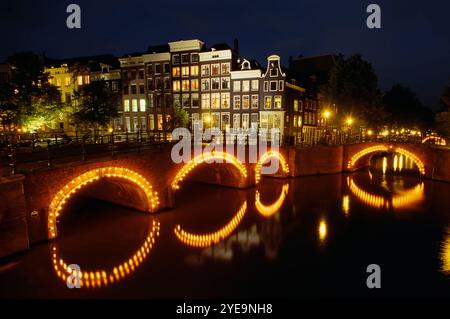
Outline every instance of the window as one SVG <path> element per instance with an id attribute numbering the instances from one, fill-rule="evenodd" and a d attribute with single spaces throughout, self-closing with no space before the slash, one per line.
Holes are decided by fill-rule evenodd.
<path id="1" fill-rule="evenodd" d="M 124 100 L 124 112 L 130 112 L 130 101 L 128 100 Z"/>
<path id="2" fill-rule="evenodd" d="M 220 105 L 220 93 L 214 93 L 212 94 L 211 95 L 211 108 L 214 109 L 219 109 Z"/>
<path id="3" fill-rule="evenodd" d="M 172 57 L 172 64 L 177 65 L 181 64 L 180 63 L 180 58 L 179 54 L 174 54 Z"/>
<path id="4" fill-rule="evenodd" d="M 133 99 L 132 102 L 132 111 L 134 112 L 138 112 L 138 103 L 137 99 Z"/>
<path id="5" fill-rule="evenodd" d="M 165 74 L 169 74 L 170 72 L 170 67 L 169 63 L 164 63 L 164 72 Z"/>
<path id="6" fill-rule="evenodd" d="M 161 70 L 162 72 L 161 68 L 161 64 L 159 63 L 157 64 L 155 64 L 155 74 L 160 74 L 162 73 Z"/>
<path id="7" fill-rule="evenodd" d="M 163 86 L 163 82 L 161 77 L 160 79 L 159 77 L 155 79 L 155 86 L 156 90 L 162 90 Z"/>
<path id="8" fill-rule="evenodd" d="M 154 105 L 153 100 L 153 94 L 149 94 L 148 97 L 148 106 L 149 108 L 153 108 Z"/>
<path id="9" fill-rule="evenodd" d="M 173 97 L 173 106 L 175 107 L 179 107 L 181 106 L 181 102 L 180 98 L 181 98 L 180 94 L 174 94 Z"/>
<path id="10" fill-rule="evenodd" d="M 242 98 L 242 108 L 245 109 L 249 109 L 250 105 L 250 99 L 249 95 L 244 95 Z"/>
<path id="11" fill-rule="evenodd" d="M 240 92 L 241 90 L 241 81 L 234 81 L 233 84 L 233 91 L 236 92 Z"/>
<path id="12" fill-rule="evenodd" d="M 169 106 L 170 108 L 172 104 L 171 97 L 172 99 L 172 95 L 169 93 L 165 93 L 167 94 L 164 94 L 164 103 L 165 107 L 169 108 Z"/>
<path id="13" fill-rule="evenodd" d="M 187 66 L 183 66 L 181 70 L 182 76 L 184 77 L 188 77 L 189 75 L 189 67 Z"/>
<path id="14" fill-rule="evenodd" d="M 265 109 L 269 109 L 271 108 L 272 98 L 271 96 L 266 96 L 265 99 L 264 107 Z"/>
<path id="15" fill-rule="evenodd" d="M 189 54 L 182 54 L 181 56 L 181 60 L 182 64 L 186 64 L 189 63 Z"/>
<path id="16" fill-rule="evenodd" d="M 249 128 L 249 115 L 248 113 L 244 113 L 243 115 L 242 113 L 242 128 L 247 129 Z"/>
<path id="17" fill-rule="evenodd" d="M 251 83 L 251 87 L 252 91 L 258 91 L 259 89 L 259 80 L 252 80 Z"/>
<path id="18" fill-rule="evenodd" d="M 199 88 L 198 79 L 192 79 L 191 82 L 191 91 L 198 91 Z"/>
<path id="19" fill-rule="evenodd" d="M 230 63 L 222 63 L 221 66 L 221 74 L 224 75 L 228 75 L 230 72 Z"/>
<path id="20" fill-rule="evenodd" d="M 211 74 L 212 76 L 216 76 L 220 74 L 220 64 L 212 64 L 211 67 Z"/>
<path id="21" fill-rule="evenodd" d="M 299 112 L 302 112 L 303 110 L 303 101 L 299 101 Z"/>
<path id="22" fill-rule="evenodd" d="M 145 112 L 146 110 L 146 101 L 145 99 L 141 99 L 139 100 L 140 112 Z"/>
<path id="23" fill-rule="evenodd" d="M 297 127 L 297 120 L 298 116 L 296 115 L 294 115 L 293 118 L 293 127 Z"/>
<path id="24" fill-rule="evenodd" d="M 258 126 L 258 113 L 252 113 L 251 116 L 251 127 L 257 128 Z"/>
<path id="25" fill-rule="evenodd" d="M 233 128 L 240 128 L 240 114 L 233 114 Z"/>
<path id="26" fill-rule="evenodd" d="M 298 121 L 297 125 L 298 127 L 302 127 L 302 116 L 298 116 Z"/>
<path id="27" fill-rule="evenodd" d="M 146 117 L 141 117 L 141 129 L 143 130 L 147 130 L 147 121 Z"/>
<path id="28" fill-rule="evenodd" d="M 165 77 L 164 80 L 164 90 L 170 90 L 170 79 L 169 77 Z"/>
<path id="29" fill-rule="evenodd" d="M 147 67 L 147 72 L 148 76 L 152 75 L 153 73 L 153 66 L 152 64 L 148 64 Z"/>
<path id="30" fill-rule="evenodd" d="M 180 77 L 181 73 L 181 71 L 180 67 L 176 67 L 172 68 L 172 73 L 173 77 Z"/>
<path id="31" fill-rule="evenodd" d="M 251 100 L 251 108 L 254 109 L 259 109 L 259 96 L 257 95 L 252 95 Z"/>
<path id="32" fill-rule="evenodd" d="M 192 108 L 198 108 L 199 106 L 199 94 L 197 93 L 193 93 L 191 96 L 191 104 Z"/>
<path id="33" fill-rule="evenodd" d="M 173 80 L 173 91 L 176 92 L 180 91 L 181 87 L 180 85 L 180 81 L 179 80 L 175 80 L 174 82 Z"/>
<path id="34" fill-rule="evenodd" d="M 298 105 L 299 107 L 298 103 L 299 105 L 298 101 L 299 103 L 298 99 L 294 99 L 294 107 L 293 107 L 295 112 L 298 112 Z"/>
<path id="35" fill-rule="evenodd" d="M 208 79 L 202 79 L 201 86 L 202 91 L 209 91 L 210 89 L 210 80 Z"/>
<path id="36" fill-rule="evenodd" d="M 71 82 L 71 78 L 69 77 L 65 77 L 65 86 L 70 86 Z"/>
<path id="37" fill-rule="evenodd" d="M 123 87 L 124 95 L 128 95 L 129 93 L 129 86 L 127 85 Z"/>
<path id="38" fill-rule="evenodd" d="M 241 97 L 239 96 L 234 96 L 233 101 L 233 109 L 240 109 L 241 105 Z"/>
<path id="39" fill-rule="evenodd" d="M 147 80 L 148 86 L 148 90 L 150 91 L 154 90 L 154 85 L 153 78 L 152 80 L 151 78 Z"/>
<path id="40" fill-rule="evenodd" d="M 284 82 L 285 81 L 281 80 L 279 82 L 279 90 L 282 91 L 284 90 Z"/>
<path id="41" fill-rule="evenodd" d="M 271 69 L 270 71 L 270 75 L 271 77 L 275 77 L 278 76 L 278 69 Z"/>
<path id="42" fill-rule="evenodd" d="M 188 80 L 183 80 L 182 83 L 182 91 L 189 91 L 190 89 L 190 81 Z"/>
<path id="43" fill-rule="evenodd" d="M 270 91 L 277 91 L 277 81 L 270 81 Z"/>
<path id="44" fill-rule="evenodd" d="M 161 94 L 157 94 L 155 100 L 155 104 L 156 108 L 161 108 L 162 106 L 162 96 Z"/>
<path id="45" fill-rule="evenodd" d="M 268 81 L 264 81 L 264 92 L 267 92 L 268 90 Z"/>
<path id="46" fill-rule="evenodd" d="M 139 70 L 139 74 L 138 72 L 139 76 L 139 79 L 144 79 L 144 70 Z"/>
<path id="47" fill-rule="evenodd" d="M 65 94 L 65 101 L 67 104 L 71 104 L 71 93 L 67 92 Z"/>
<path id="48" fill-rule="evenodd" d="M 210 94 L 202 94 L 202 109 L 209 109 L 210 107 Z"/>
<path id="49" fill-rule="evenodd" d="M 221 125 L 222 123 L 221 129 L 224 130 L 228 129 L 230 126 L 230 113 L 226 112 L 227 113 L 221 113 Z"/>
<path id="50" fill-rule="evenodd" d="M 221 96 L 221 101 L 222 109 L 229 109 L 230 107 L 230 93 L 222 93 Z"/>
<path id="51" fill-rule="evenodd" d="M 230 88 L 230 78 L 222 78 L 221 80 L 222 84 L 221 86 L 222 90 L 229 90 Z"/>
<path id="52" fill-rule="evenodd" d="M 123 71 L 123 72 L 122 76 L 124 80 L 127 80 L 128 78 L 128 72 L 127 71 Z"/>
<path id="53" fill-rule="evenodd" d="M 212 90 L 219 90 L 220 88 L 220 78 L 212 78 L 211 81 L 211 86 Z"/>
<path id="54" fill-rule="evenodd" d="M 192 53 L 191 56 L 191 62 L 194 63 L 198 63 L 199 61 L 199 54 L 197 53 Z"/>
<path id="55" fill-rule="evenodd" d="M 220 113 L 219 113 L 213 112 L 215 113 L 211 113 L 211 120 L 210 118 L 211 123 L 211 127 L 219 128 L 220 124 Z"/>
<path id="56" fill-rule="evenodd" d="M 90 83 L 90 79 L 89 75 L 84 75 L 83 78 L 83 83 L 85 84 L 89 84 Z"/>
<path id="57" fill-rule="evenodd" d="M 200 114 L 198 113 L 192 113 L 191 117 L 192 127 L 193 130 L 197 129 L 201 129 Z"/>
<path id="58" fill-rule="evenodd" d="M 202 113 L 202 122 L 203 126 L 204 126 L 208 127 L 211 122 L 211 117 L 210 113 Z"/>
<path id="59" fill-rule="evenodd" d="M 242 81 L 242 91 L 245 92 L 249 92 L 250 90 L 250 81 L 246 80 L 247 81 Z"/>
<path id="60" fill-rule="evenodd" d="M 140 84 L 139 87 L 139 93 L 141 94 L 145 94 L 145 85 L 144 84 Z"/>
<path id="61" fill-rule="evenodd" d="M 155 128 L 154 116 L 155 115 L 152 114 L 148 115 L 148 122 L 149 130 L 154 130 Z"/>
<path id="62" fill-rule="evenodd" d="M 83 79 L 81 75 L 79 76 L 77 76 L 77 84 L 79 85 L 83 85 Z"/>
<path id="63" fill-rule="evenodd" d="M 136 78 L 136 74 L 137 74 L 135 70 L 132 70 L 131 73 L 131 80 L 135 80 Z"/>
<path id="64" fill-rule="evenodd" d="M 131 85 L 131 94 L 136 94 L 137 92 L 137 90 L 136 85 Z"/>
<path id="65" fill-rule="evenodd" d="M 282 97 L 280 96 L 275 96 L 274 99 L 274 107 L 275 109 L 279 109 L 282 108 Z"/>
<path id="66" fill-rule="evenodd" d="M 126 131 L 131 131 L 131 128 L 130 117 L 125 117 L 125 125 Z"/>
<path id="67" fill-rule="evenodd" d="M 183 94 L 182 97 L 182 106 L 186 108 L 188 108 L 190 105 L 190 95 L 188 94 Z"/>
<path id="68" fill-rule="evenodd" d="M 191 66 L 190 71 L 191 69 L 191 76 L 198 76 L 199 74 L 199 69 L 198 65 L 194 65 L 196 66 Z"/>
<path id="69" fill-rule="evenodd" d="M 208 64 L 206 65 L 202 65 L 201 68 L 201 75 L 204 76 L 209 76 L 210 74 L 210 65 Z"/>
<path id="70" fill-rule="evenodd" d="M 157 129 L 159 130 L 163 130 L 163 118 L 162 114 L 157 114 Z"/>

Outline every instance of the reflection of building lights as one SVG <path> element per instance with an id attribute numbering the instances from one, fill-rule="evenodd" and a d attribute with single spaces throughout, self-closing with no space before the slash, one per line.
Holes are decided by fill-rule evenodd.
<path id="1" fill-rule="evenodd" d="M 255 198 L 255 206 L 257 210 L 262 216 L 266 217 L 270 217 L 279 211 L 288 193 L 289 188 L 289 184 L 284 184 L 282 188 L 282 191 L 280 195 L 276 201 L 272 204 L 267 206 L 262 204 L 260 200 L 260 195 L 259 191 L 256 191 Z"/>
<path id="2" fill-rule="evenodd" d="M 420 201 L 424 198 L 424 183 L 420 183 L 413 188 L 405 191 L 399 195 L 395 195 L 390 198 L 386 198 L 380 195 L 373 194 L 369 192 L 363 190 L 359 187 L 358 187 L 351 177 L 347 177 L 347 183 L 352 193 L 361 201 L 368 205 L 378 209 L 383 208 L 387 209 L 390 207 L 397 209 L 406 208 Z"/>
<path id="3" fill-rule="evenodd" d="M 213 151 L 209 153 L 203 153 L 195 157 L 189 162 L 182 167 L 175 177 L 171 185 L 173 190 L 178 190 L 181 183 L 190 172 L 196 167 L 201 164 L 205 162 L 209 162 L 213 160 L 223 160 L 227 163 L 229 163 L 236 167 L 244 178 L 248 177 L 247 176 L 247 171 L 244 165 L 235 157 L 225 152 L 221 152 Z"/>
<path id="4" fill-rule="evenodd" d="M 447 232 L 446 237 L 443 242 L 441 246 L 441 250 L 440 254 L 441 260 L 441 271 L 447 274 L 450 274 L 450 229 L 448 229 Z"/>
<path id="5" fill-rule="evenodd" d="M 422 141 L 422 143 L 425 143 L 431 140 L 433 140 L 434 141 L 436 145 L 446 146 L 447 144 L 446 140 L 445 139 L 438 136 L 434 136 L 433 135 L 425 137 Z"/>
<path id="6" fill-rule="evenodd" d="M 321 220 L 319 224 L 318 232 L 320 241 L 324 241 L 326 239 L 327 233 L 327 225 L 325 220 Z"/>
<path id="7" fill-rule="evenodd" d="M 141 246 L 131 257 L 120 264 L 115 266 L 108 270 L 85 271 L 81 269 L 78 275 L 80 286 L 84 288 L 100 288 L 119 281 L 128 276 L 133 272 L 141 265 L 148 255 L 153 247 L 155 242 L 155 238 L 159 236 L 160 227 L 160 223 L 154 221 L 150 232 Z M 74 270 L 72 270 L 64 260 L 58 255 L 58 251 L 55 245 L 53 245 L 51 250 L 53 267 L 57 276 L 65 282 L 66 282 L 69 276 L 73 275 Z"/>
<path id="8" fill-rule="evenodd" d="M 403 157 L 401 154 L 399 157 L 398 171 L 401 172 L 403 169 Z"/>
<path id="9" fill-rule="evenodd" d="M 67 184 L 55 195 L 50 204 L 48 215 L 48 237 L 51 239 L 57 237 L 56 220 L 68 199 L 82 188 L 90 183 L 98 180 L 103 177 L 109 177 L 125 179 L 130 181 L 136 184 L 143 190 L 147 197 L 149 210 L 154 213 L 159 203 L 158 195 L 157 192 L 152 190 L 152 186 L 150 184 L 144 177 L 133 171 L 125 168 L 117 167 L 106 167 L 89 171 L 75 178 Z"/>
<path id="10" fill-rule="evenodd" d="M 410 152 L 402 148 L 396 148 L 395 151 L 402 155 L 403 155 L 410 158 L 417 166 L 421 174 L 424 175 L 425 173 L 425 168 L 423 163 L 417 156 Z"/>
<path id="11" fill-rule="evenodd" d="M 387 164 L 388 166 L 387 159 L 386 157 L 383 157 L 382 168 L 383 175 L 385 175 L 387 170 Z"/>
<path id="12" fill-rule="evenodd" d="M 189 246 L 194 247 L 203 248 L 211 246 L 216 244 L 226 238 L 235 230 L 242 220 L 246 212 L 247 208 L 247 202 L 245 201 L 238 211 L 236 215 L 226 225 L 216 232 L 203 234 L 192 234 L 184 231 L 179 224 L 174 228 L 174 232 L 176 236 L 180 241 Z"/>
<path id="13" fill-rule="evenodd" d="M 289 167 L 283 155 L 280 153 L 276 151 L 269 151 L 267 152 L 261 156 L 256 165 L 255 170 L 255 180 L 256 184 L 258 184 L 261 178 L 261 172 L 263 164 L 265 164 L 269 158 L 276 158 L 279 162 L 279 164 L 281 164 L 282 171 L 285 175 L 289 174 Z"/>
<path id="14" fill-rule="evenodd" d="M 349 195 L 344 195 L 343 197 L 342 204 L 342 208 L 346 216 L 347 215 L 348 215 L 350 207 L 350 200 Z"/>

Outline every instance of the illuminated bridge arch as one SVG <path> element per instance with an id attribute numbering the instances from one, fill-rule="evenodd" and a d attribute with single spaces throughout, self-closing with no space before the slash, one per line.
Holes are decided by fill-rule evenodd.
<path id="1" fill-rule="evenodd" d="M 172 190 L 178 190 L 180 187 L 180 185 L 189 173 L 199 165 L 203 163 L 209 163 L 213 160 L 221 160 L 236 167 L 241 175 L 245 179 L 247 176 L 247 170 L 243 163 L 234 156 L 226 152 L 218 151 L 211 151 L 213 152 L 203 153 L 195 157 L 181 168 L 176 175 L 171 184 Z"/>
<path id="2" fill-rule="evenodd" d="M 379 152 L 396 152 L 409 158 L 416 164 L 421 174 L 424 175 L 425 173 L 425 166 L 422 160 L 417 156 L 411 152 L 403 148 L 384 145 L 376 145 L 378 146 L 373 146 L 365 148 L 353 155 L 347 164 L 347 169 L 351 170 L 354 169 L 356 163 L 363 157 L 367 155 Z"/>
<path id="3" fill-rule="evenodd" d="M 444 138 L 437 136 L 432 135 L 425 137 L 422 141 L 422 143 L 427 143 L 429 141 L 434 141 L 435 144 L 443 146 L 446 146 L 447 144 L 446 140 Z"/>
<path id="4" fill-rule="evenodd" d="M 141 188 L 144 192 L 148 201 L 148 208 L 150 212 L 154 212 L 159 204 L 158 193 L 152 190 L 152 187 L 148 181 L 141 175 L 131 170 L 120 167 L 105 167 L 88 171 L 75 178 L 65 185 L 53 198 L 49 206 L 48 219 L 48 236 L 50 240 L 57 236 L 57 229 L 56 222 L 64 205 L 68 199 L 82 188 L 91 183 L 104 177 L 125 179 L 132 182 Z"/>
<path id="5" fill-rule="evenodd" d="M 268 151 L 261 156 L 258 161 L 255 168 L 255 180 L 256 184 L 258 184 L 261 178 L 261 171 L 263 166 L 269 159 L 274 158 L 278 159 L 279 163 L 281 166 L 282 171 L 284 175 L 288 175 L 289 173 L 289 167 L 287 162 L 283 155 L 280 152 L 276 151 Z"/>

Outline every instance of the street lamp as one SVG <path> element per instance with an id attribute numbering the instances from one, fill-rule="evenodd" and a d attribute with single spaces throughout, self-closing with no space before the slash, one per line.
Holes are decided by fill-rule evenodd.
<path id="1" fill-rule="evenodd" d="M 349 117 L 346 119 L 346 124 L 349 126 L 351 126 L 353 123 L 354 122 L 353 118 Z"/>

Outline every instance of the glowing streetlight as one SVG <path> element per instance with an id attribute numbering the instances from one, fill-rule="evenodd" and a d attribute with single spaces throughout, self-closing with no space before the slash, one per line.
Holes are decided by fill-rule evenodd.
<path id="1" fill-rule="evenodd" d="M 373 131 L 372 130 L 368 130 L 367 132 L 368 136 L 372 136 L 373 135 Z"/>
<path id="2" fill-rule="evenodd" d="M 351 126 L 353 123 L 354 122 L 353 118 L 349 117 L 346 119 L 346 124 L 349 126 Z"/>
<path id="3" fill-rule="evenodd" d="M 109 128 L 108 132 L 109 130 L 109 133 L 111 133 L 113 132 L 113 128 Z"/>
<path id="4" fill-rule="evenodd" d="M 331 115 L 330 111 L 326 110 L 323 112 L 323 117 L 326 119 L 328 119 Z"/>

